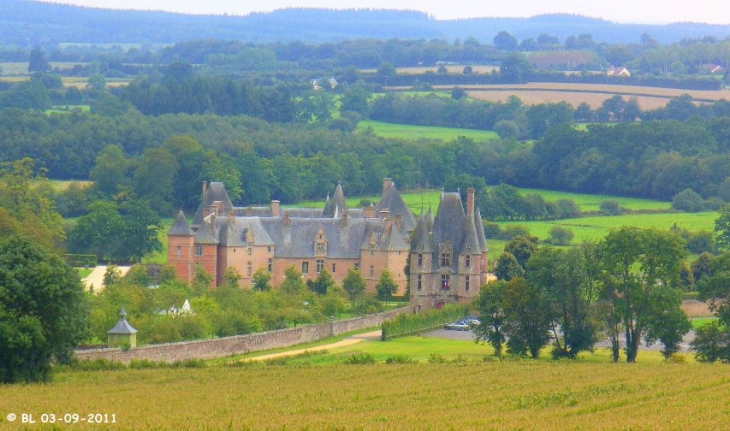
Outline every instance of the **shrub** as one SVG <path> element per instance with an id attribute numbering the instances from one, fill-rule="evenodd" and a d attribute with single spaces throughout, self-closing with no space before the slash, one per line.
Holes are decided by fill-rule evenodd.
<path id="1" fill-rule="evenodd" d="M 570 229 L 559 226 L 553 226 L 549 231 L 550 239 L 548 240 L 550 244 L 561 246 L 566 246 L 570 244 L 574 237 L 574 233 Z"/>
<path id="2" fill-rule="evenodd" d="M 612 200 L 603 200 L 599 205 L 599 210 L 601 214 L 608 215 L 621 215 L 622 211 L 623 211 L 618 201 Z"/>
<path id="3" fill-rule="evenodd" d="M 350 365 L 367 365 L 376 363 L 375 357 L 368 353 L 358 353 L 360 354 L 355 354 L 345 359 L 344 363 Z"/>
<path id="4" fill-rule="evenodd" d="M 671 203 L 673 209 L 686 212 L 700 212 L 705 210 L 705 203 L 700 195 L 690 188 L 688 188 L 673 196 Z"/>
<path id="5" fill-rule="evenodd" d="M 433 353 L 429 355 L 428 359 L 428 363 L 446 363 L 446 360 L 442 355 L 438 354 L 433 354 Z"/>
<path id="6" fill-rule="evenodd" d="M 385 360 L 386 364 L 410 364 L 415 362 L 413 359 L 406 355 L 397 355 L 389 357 Z"/>

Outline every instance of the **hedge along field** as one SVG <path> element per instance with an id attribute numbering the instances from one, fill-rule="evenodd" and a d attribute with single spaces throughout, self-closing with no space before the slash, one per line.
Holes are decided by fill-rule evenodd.
<path id="1" fill-rule="evenodd" d="M 481 130 L 424 126 L 408 125 L 398 124 L 367 120 L 363 120 L 357 124 L 357 131 L 362 133 L 371 128 L 374 134 L 387 138 L 396 138 L 408 140 L 429 139 L 437 139 L 447 141 L 451 141 L 456 139 L 461 135 L 479 142 L 495 140 L 500 139 L 496 132 Z"/>
<path id="2" fill-rule="evenodd" d="M 591 364 L 576 361 L 516 361 L 431 364 L 291 366 L 260 365 L 182 369 L 131 370 L 61 373 L 53 383 L 45 384 L 0 386 L 0 428 L 15 429 L 20 424 L 8 422 L 7 414 L 32 413 L 38 422 L 42 413 L 77 412 L 83 416 L 93 413 L 115 414 L 116 425 L 106 424 L 92 428 L 149 429 L 548 429 L 730 429 L 730 376 L 726 365 L 658 364 Z"/>

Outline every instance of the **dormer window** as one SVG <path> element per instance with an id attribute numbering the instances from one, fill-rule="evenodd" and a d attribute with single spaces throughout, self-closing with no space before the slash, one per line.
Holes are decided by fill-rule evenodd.
<path id="1" fill-rule="evenodd" d="M 325 256 L 327 253 L 327 239 L 324 230 L 320 228 L 315 238 L 314 248 L 314 252 L 316 256 Z"/>
<path id="2" fill-rule="evenodd" d="M 439 243 L 439 247 L 440 267 L 447 267 L 451 266 L 453 246 L 450 242 Z"/>

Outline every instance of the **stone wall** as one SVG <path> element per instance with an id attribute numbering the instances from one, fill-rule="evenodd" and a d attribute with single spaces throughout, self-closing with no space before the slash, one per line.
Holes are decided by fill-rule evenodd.
<path id="1" fill-rule="evenodd" d="M 75 357 L 80 360 L 88 360 L 105 359 L 111 361 L 127 363 L 133 360 L 146 360 L 171 362 L 192 359 L 205 359 L 225 357 L 232 355 L 292 346 L 299 344 L 317 341 L 331 336 L 368 328 L 374 328 L 400 314 L 415 312 L 411 305 L 398 309 L 363 317 L 327 323 L 253 334 L 228 337 L 215 339 L 153 345 L 131 349 L 127 351 L 117 348 L 79 350 L 75 351 Z"/>

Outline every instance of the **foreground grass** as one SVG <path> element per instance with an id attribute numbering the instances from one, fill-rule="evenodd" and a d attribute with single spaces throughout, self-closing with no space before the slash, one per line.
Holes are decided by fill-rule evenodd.
<path id="1" fill-rule="evenodd" d="M 451 141 L 456 139 L 461 136 L 465 136 L 478 142 L 490 141 L 500 139 L 496 133 L 491 131 L 468 129 L 441 127 L 419 126 L 389 123 L 378 121 L 365 120 L 358 123 L 357 129 L 360 133 L 371 129 L 374 134 L 387 138 L 397 138 L 409 140 L 428 139 L 437 139 L 447 141 Z"/>
<path id="2" fill-rule="evenodd" d="M 726 365 L 663 364 L 593 364 L 584 362 L 512 360 L 502 362 L 466 360 L 441 364 L 278 366 L 260 364 L 237 367 L 209 367 L 201 369 L 166 369 L 60 373 L 51 384 L 0 386 L 0 429 L 16 428 L 19 424 L 7 422 L 7 413 L 33 413 L 37 420 L 43 412 L 109 413 L 116 415 L 116 425 L 101 426 L 125 429 L 533 429 L 730 429 L 730 376 Z"/>

